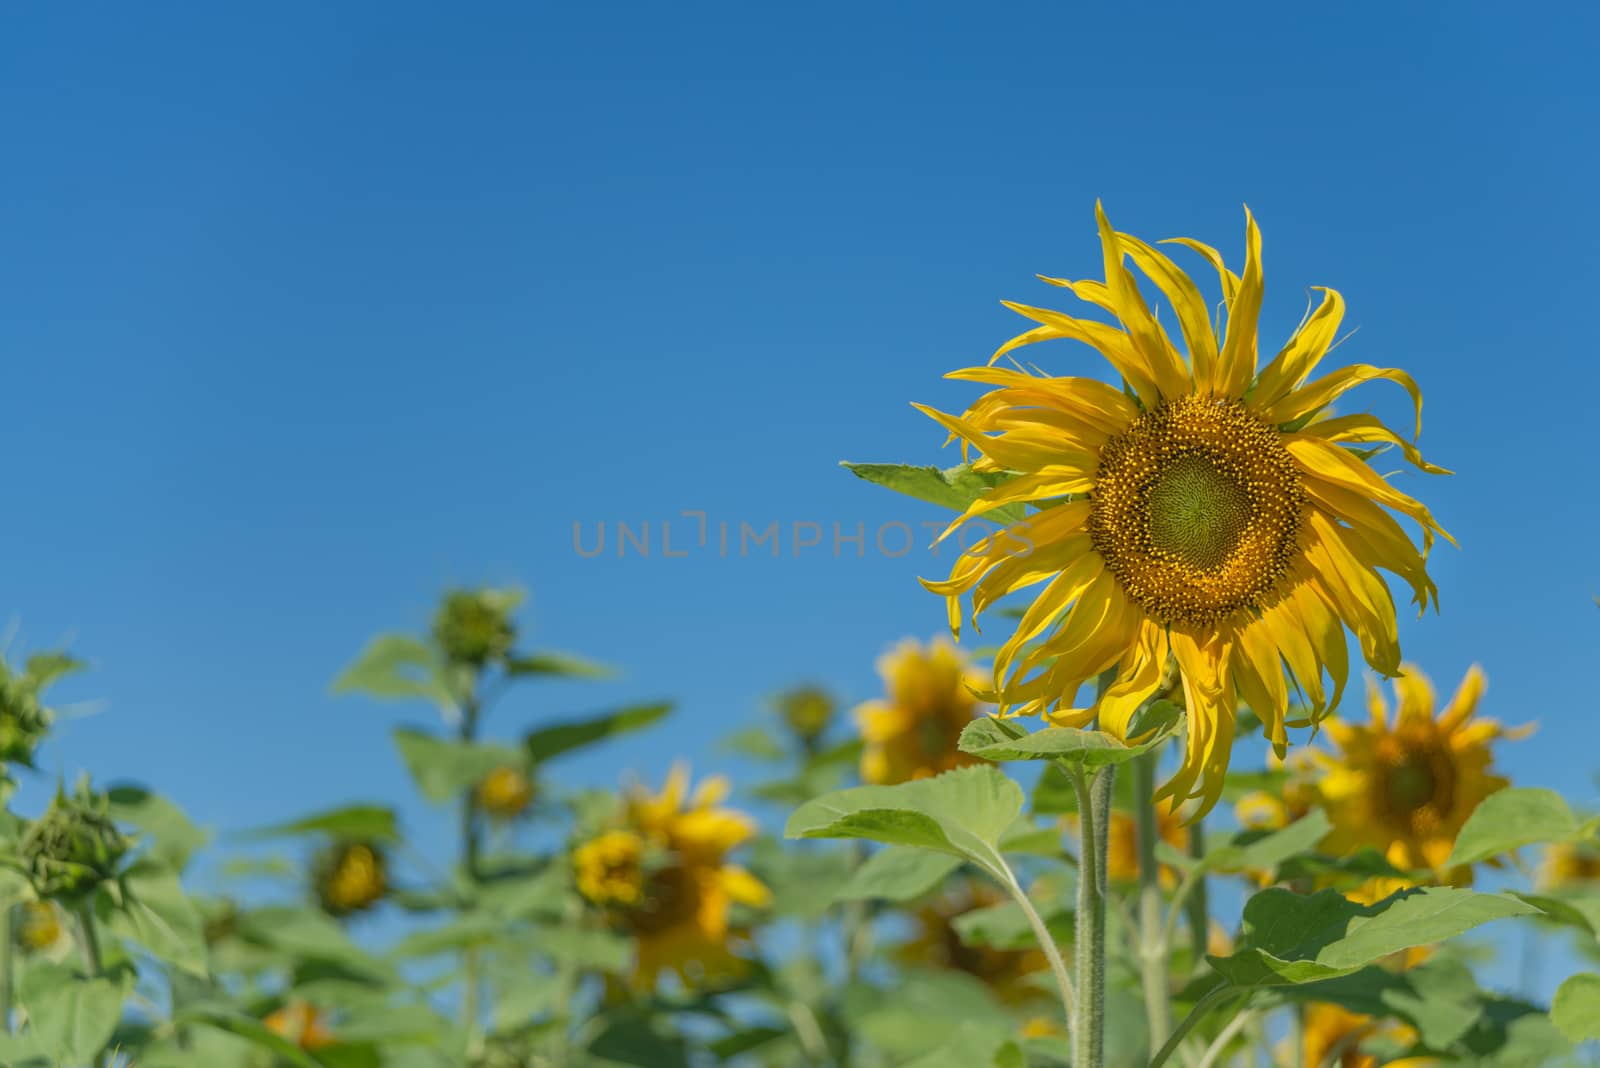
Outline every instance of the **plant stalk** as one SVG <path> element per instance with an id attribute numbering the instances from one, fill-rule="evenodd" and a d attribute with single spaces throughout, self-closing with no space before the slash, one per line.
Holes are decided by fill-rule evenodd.
<path id="1" fill-rule="evenodd" d="M 1154 798 L 1157 754 L 1152 752 L 1137 757 L 1132 763 L 1137 823 L 1137 843 L 1139 878 L 1139 958 L 1151 1049 L 1158 1049 L 1167 1039 L 1173 1027 L 1169 975 L 1170 942 L 1165 929 L 1159 863 L 1156 856 L 1159 828 Z"/>
<path id="2" fill-rule="evenodd" d="M 1078 768 L 1073 775 L 1079 805 L 1080 827 L 1080 857 L 1076 924 L 1077 1012 L 1073 1034 L 1074 1068 L 1104 1068 L 1104 1005 L 1106 958 L 1106 863 L 1114 765 L 1087 774 Z"/>
<path id="3" fill-rule="evenodd" d="M 13 998 L 13 947 L 14 935 L 13 922 L 14 906 L 0 907 L 0 1033 L 10 1033 Z"/>
<path id="4" fill-rule="evenodd" d="M 104 973 L 103 959 L 94 920 L 92 903 L 88 898 L 77 904 L 72 911 L 77 923 L 80 947 L 87 975 L 92 979 L 102 977 Z M 106 1063 L 106 1052 L 102 1050 L 96 1054 L 94 1063 L 97 1068 L 102 1068 Z"/>
<path id="5" fill-rule="evenodd" d="M 481 830 L 476 785 L 468 785 L 461 798 L 461 865 L 463 875 L 469 885 L 476 888 L 480 875 Z M 466 1033 L 469 1052 L 476 1050 L 479 1041 L 481 958 L 476 947 L 465 950 L 463 957 L 462 1025 Z M 463 743 L 472 744 L 476 739 L 481 708 L 474 685 L 463 702 L 458 737 Z"/>

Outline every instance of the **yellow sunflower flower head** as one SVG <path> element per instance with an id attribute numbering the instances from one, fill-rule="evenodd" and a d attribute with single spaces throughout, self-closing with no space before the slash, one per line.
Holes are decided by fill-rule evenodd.
<path id="1" fill-rule="evenodd" d="M 1177 238 L 1207 261 L 1221 279 L 1227 326 L 1215 328 L 1196 282 L 1157 248 L 1113 228 L 1097 208 L 1106 281 L 1044 279 L 1114 317 L 1115 325 L 1015 303 L 1006 305 L 1038 325 L 1002 345 L 988 365 L 947 376 L 993 387 L 960 417 L 918 406 L 977 454 L 975 469 L 1012 475 L 972 504 L 945 534 L 1006 504 L 1031 508 L 1022 526 L 981 539 L 959 557 L 948 579 L 924 584 L 947 599 L 952 630 L 959 630 L 962 597 L 970 595 L 973 618 L 1001 597 L 1025 588 L 1041 587 L 995 659 L 993 697 L 1010 714 L 1041 714 L 1057 725 L 1097 727 L 1126 739 L 1134 713 L 1159 687 L 1170 656 L 1177 661 L 1187 713 L 1187 739 L 1182 766 L 1161 792 L 1180 800 L 1199 795 L 1201 815 L 1219 799 L 1240 701 L 1258 713 L 1278 753 L 1285 751 L 1291 677 L 1313 720 L 1338 703 L 1348 675 L 1346 632 L 1355 633 L 1368 665 L 1391 677 L 1401 666 L 1395 611 L 1380 567 L 1408 582 L 1419 610 L 1438 598 L 1424 561 L 1435 535 L 1448 537 L 1421 502 L 1397 489 L 1367 464 L 1354 445 L 1394 445 L 1411 465 L 1436 474 L 1412 445 L 1370 414 L 1325 417 L 1328 406 L 1357 384 L 1387 378 L 1408 390 L 1420 421 L 1421 392 L 1403 371 L 1355 364 L 1312 379 L 1336 337 L 1344 302 L 1332 289 L 1265 367 L 1259 365 L 1257 320 L 1264 296 L 1260 232 L 1247 211 L 1245 270 L 1235 275 L 1212 247 Z M 1099 351 L 1122 381 L 1123 389 L 1089 377 L 1058 377 L 992 364 L 1021 346 L 1052 339 L 1075 339 Z M 1183 348 L 1152 313 L 1127 262 L 1131 260 L 1172 308 Z M 1115 679 L 1089 707 L 1074 707 L 1081 686 L 1111 670 Z M 1396 513 L 1420 525 L 1420 550 L 1397 521 Z"/>
<path id="2" fill-rule="evenodd" d="M 1600 848 L 1590 843 L 1578 843 L 1564 842 L 1546 847 L 1539 872 L 1539 885 L 1546 889 L 1556 889 L 1580 884 L 1600 882 Z"/>
<path id="3" fill-rule="evenodd" d="M 573 855 L 580 893 L 604 910 L 613 925 L 635 937 L 637 957 L 632 978 L 635 989 L 650 989 L 663 972 L 676 973 L 686 984 L 702 983 L 736 976 L 745 966 L 737 951 L 745 934 L 734 926 L 730 916 L 734 904 L 761 908 L 770 903 L 770 890 L 746 869 L 728 861 L 728 855 L 757 834 L 756 823 L 744 813 L 722 806 L 731 788 L 724 777 L 709 778 L 691 793 L 687 768 L 675 765 L 659 794 L 636 786 L 629 791 L 622 809 L 622 825 L 580 846 Z"/>
<path id="4" fill-rule="evenodd" d="M 958 749 L 960 734 L 981 708 L 973 690 L 987 688 L 988 682 L 949 640 L 940 638 L 924 644 L 908 638 L 878 660 L 878 670 L 885 684 L 885 697 L 860 704 L 854 712 L 864 745 L 859 772 L 865 782 L 885 785 L 925 778 L 978 761 Z"/>
<path id="5" fill-rule="evenodd" d="M 343 918 L 372 909 L 385 897 L 389 889 L 387 860 L 381 848 L 373 843 L 357 841 L 338 841 L 327 845 L 313 860 L 311 873 L 312 888 L 319 903 L 326 912 L 337 918 Z"/>
<path id="6" fill-rule="evenodd" d="M 479 804 L 492 819 L 502 822 L 512 821 L 526 814 L 534 798 L 535 786 L 533 779 L 522 768 L 510 765 L 505 765 L 493 769 L 479 782 L 476 791 Z"/>
<path id="7" fill-rule="evenodd" d="M 304 1001 L 292 1001 L 265 1017 L 263 1023 L 268 1031 L 288 1040 L 301 1050 L 314 1051 L 332 1045 L 336 1040 L 322 1012 Z"/>
<path id="8" fill-rule="evenodd" d="M 1457 882 L 1471 873 L 1444 873 L 1443 868 L 1461 828 L 1482 799 L 1508 785 L 1508 780 L 1492 773 L 1492 744 L 1499 739 L 1523 737 L 1531 728 L 1509 730 L 1494 720 L 1473 717 L 1487 682 L 1481 669 L 1472 666 L 1449 703 L 1435 715 L 1436 695 L 1426 675 L 1409 664 L 1395 683 L 1398 707 L 1392 712 L 1376 682 L 1369 690 L 1370 723 L 1362 724 L 1333 720 L 1328 723 L 1328 735 L 1339 751 L 1316 756 L 1324 774 L 1317 787 L 1333 828 L 1323 848 L 1340 855 L 1371 847 L 1381 851 L 1390 863 L 1402 869 L 1426 869 Z"/>
<path id="9" fill-rule="evenodd" d="M 1332 1004 L 1314 1003 L 1306 1009 L 1303 1021 L 1302 1059 L 1298 1068 L 1377 1068 L 1381 1064 L 1393 1068 L 1419 1068 L 1434 1063 L 1431 1058 L 1406 1058 L 1381 1062 L 1376 1056 L 1363 1051 L 1363 1044 L 1379 1036 L 1400 1043 L 1415 1041 L 1415 1032 L 1407 1026 L 1378 1020 Z"/>

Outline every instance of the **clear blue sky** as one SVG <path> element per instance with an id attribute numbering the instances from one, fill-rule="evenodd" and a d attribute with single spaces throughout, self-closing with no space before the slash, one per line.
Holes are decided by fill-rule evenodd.
<path id="1" fill-rule="evenodd" d="M 7 468 L 0 534 L 0 619 L 15 618 L 24 650 L 69 639 L 96 669 L 59 692 L 100 712 L 65 724 L 43 767 L 151 782 L 207 823 L 234 830 L 353 797 L 409 797 L 386 730 L 428 714 L 329 696 L 327 683 L 373 632 L 421 626 L 446 583 L 526 584 L 533 642 L 612 659 L 628 671 L 616 684 L 533 688 L 494 715 L 491 734 L 640 697 L 679 698 L 674 725 L 570 765 L 569 781 L 611 783 L 630 765 L 659 778 L 673 752 L 719 767 L 711 744 L 782 684 L 816 677 L 856 700 L 874 691 L 873 658 L 895 639 L 938 631 L 943 607 L 913 581 L 948 561 L 880 555 L 869 539 L 880 523 L 937 518 L 839 471 L 840 458 L 955 463 L 911 399 L 957 408 L 974 392 L 939 375 L 985 357 L 1019 326 L 998 300 L 1049 301 L 1033 274 L 1097 275 L 1092 205 L 1102 197 L 1118 227 L 1155 238 L 1187 233 L 1240 256 L 1245 201 L 1266 233 L 1268 338 L 1290 330 L 1315 283 L 1341 288 L 1358 331 L 1338 358 L 1409 367 L 1427 391 L 1423 451 L 1460 474 L 1417 486 L 1464 547 L 1436 554 L 1444 614 L 1403 621 L 1405 649 L 1448 689 L 1474 659 L 1490 673 L 1489 712 L 1541 730 L 1504 754 L 1512 774 L 1592 802 L 1600 753 L 1593 692 L 1600 624 L 1595 460 L 1596 100 L 1579 68 L 1599 27 L 1591 11 L 1478 5 L 1214 6 L 1015 5 L 1004 16 L 969 5 L 287 5 L 9 5 L 0 23 L 0 442 Z M 660 523 L 685 510 L 785 529 L 782 557 L 579 557 L 572 524 Z M 870 532 L 866 558 L 832 556 L 832 522 Z M 824 523 L 824 547 L 790 554 L 793 522 Z M 1398 393 L 1380 385 L 1353 402 L 1398 414 Z M 1082 355 L 1066 347 L 1046 355 L 1058 371 Z"/>

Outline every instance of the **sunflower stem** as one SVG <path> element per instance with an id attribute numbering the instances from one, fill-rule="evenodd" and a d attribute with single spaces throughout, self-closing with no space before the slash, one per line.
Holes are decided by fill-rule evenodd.
<path id="1" fill-rule="evenodd" d="M 13 914 L 14 910 L 12 906 L 0 907 L 0 1033 L 10 1033 L 13 996 Z"/>
<path id="2" fill-rule="evenodd" d="M 1139 881 L 1139 956 L 1150 1046 L 1153 1050 L 1165 1042 L 1172 1029 L 1172 1017 L 1169 966 L 1171 944 L 1164 921 L 1159 864 L 1155 855 L 1159 831 L 1154 797 L 1157 755 L 1153 752 L 1137 757 L 1132 763 L 1137 823 L 1137 842 Z"/>
<path id="3" fill-rule="evenodd" d="M 94 919 L 92 901 L 86 897 L 74 907 L 72 912 L 77 924 L 79 936 L 79 945 L 88 977 L 92 979 L 101 978 L 104 974 L 103 958 Z M 106 1064 L 106 1055 L 103 1049 L 95 1055 L 94 1065 L 99 1068 Z"/>
<path id="4" fill-rule="evenodd" d="M 1078 767 L 1073 775 L 1079 806 L 1081 847 L 1076 924 L 1077 1010 L 1073 1034 L 1074 1068 L 1102 1068 L 1104 1060 L 1104 1007 L 1106 956 L 1106 863 L 1114 765 L 1088 774 Z"/>
<path id="5" fill-rule="evenodd" d="M 1061 996 L 1069 1034 L 1076 1035 L 1078 1030 L 1076 997 L 1072 980 L 1064 960 L 1046 923 L 1009 867 L 997 856 L 1001 866 L 1002 883 L 1023 912 L 1051 968 Z"/>
<path id="6" fill-rule="evenodd" d="M 461 829 L 462 872 L 475 897 L 479 874 L 481 843 L 477 793 L 474 785 L 463 790 L 461 802 Z M 468 1051 L 475 1052 L 479 1041 L 481 959 L 477 948 L 468 948 L 463 955 L 462 1025 L 466 1034 Z M 462 703 L 458 737 L 461 742 L 471 745 L 476 739 L 481 708 L 475 684 L 470 684 Z"/>

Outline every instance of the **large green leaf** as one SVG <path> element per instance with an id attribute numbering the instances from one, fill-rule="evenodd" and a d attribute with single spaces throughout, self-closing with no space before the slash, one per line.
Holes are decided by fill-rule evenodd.
<path id="1" fill-rule="evenodd" d="M 376 979 L 390 978 L 394 974 L 388 965 L 375 959 L 358 946 L 338 923 L 319 911 L 306 907 L 269 906 L 245 912 L 238 920 L 238 935 L 253 944 L 268 947 L 292 961 L 313 961 L 324 962 Z"/>
<path id="2" fill-rule="evenodd" d="M 41 959 L 33 961 L 23 972 L 18 990 L 19 1000 L 27 1012 L 33 1041 L 54 1060 L 68 1064 L 89 1064 L 104 1050 L 120 1020 L 125 993 L 124 987 L 109 978 L 87 978 L 64 965 Z"/>
<path id="3" fill-rule="evenodd" d="M 808 802 L 791 815 L 785 831 L 790 838 L 865 838 L 891 845 L 911 846 L 966 858 L 1001 878 L 1005 867 L 999 853 L 998 841 L 1019 815 L 1024 799 L 1021 788 L 995 767 L 979 766 L 955 770 L 932 778 L 890 786 L 865 786 L 839 791 Z"/>
<path id="4" fill-rule="evenodd" d="M 192 823 L 184 813 L 172 802 L 137 785 L 122 784 L 111 787 L 108 792 L 109 810 L 113 818 L 137 828 L 150 836 L 150 853 L 177 871 L 182 871 L 192 854 L 208 842 L 210 835 Z"/>
<path id="5" fill-rule="evenodd" d="M 1592 973 L 1580 973 L 1565 980 L 1555 994 L 1551 1008 L 1551 1019 L 1568 1040 L 1575 1043 L 1590 1040 L 1600 1040 L 1600 975 Z"/>
<path id="6" fill-rule="evenodd" d="M 524 745 L 529 758 L 536 763 L 546 761 L 573 750 L 596 743 L 617 735 L 645 728 L 657 722 L 668 714 L 674 705 L 670 702 L 657 702 L 632 706 L 589 718 L 558 723 L 532 731 L 524 737 Z"/>
<path id="7" fill-rule="evenodd" d="M 258 839 L 316 834 L 329 835 L 337 838 L 392 843 L 400 841 L 397 818 L 393 809 L 385 806 L 365 804 L 354 804 L 323 811 L 292 821 L 246 832 L 243 837 L 250 839 Z"/>
<path id="8" fill-rule="evenodd" d="M 444 710 L 455 708 L 456 702 L 446 682 L 443 662 L 435 650 L 417 638 L 402 634 L 386 634 L 372 639 L 357 658 L 332 684 L 333 693 L 359 692 L 382 699 L 395 700 L 419 699 L 429 701 Z"/>
<path id="9" fill-rule="evenodd" d="M 122 900 L 122 907 L 110 910 L 105 923 L 115 933 L 142 946 L 155 958 L 202 978 L 208 973 L 207 950 L 200 912 L 182 887 L 177 873 L 153 858 L 140 858 L 119 878 Z"/>
<path id="10" fill-rule="evenodd" d="M 487 743 L 473 743 L 438 737 L 417 729 L 397 728 L 393 734 L 396 745 L 418 788 L 428 800 L 439 803 L 459 798 L 463 791 L 473 787 L 492 771 L 501 766 L 520 766 L 526 759 L 523 753 L 512 747 Z"/>
<path id="11" fill-rule="evenodd" d="M 215 1005 L 201 1005 L 181 1009 L 175 1015 L 175 1022 L 182 1024 L 203 1025 L 234 1035 L 273 1053 L 284 1061 L 299 1068 L 326 1068 L 323 1063 L 291 1042 L 267 1028 L 261 1021 L 232 1009 Z"/>
<path id="12" fill-rule="evenodd" d="M 1415 1027 L 1423 1043 L 1433 1049 L 1446 1049 L 1456 1043 L 1482 1018 L 1487 995 L 1479 988 L 1469 968 L 1457 960 L 1435 959 L 1399 972 L 1375 965 L 1336 979 L 1274 988 L 1274 997 L 1287 1001 L 1334 1004 L 1364 1016 L 1397 1018 Z"/>
<path id="13" fill-rule="evenodd" d="M 1110 734 L 1064 727 L 1049 727 L 1029 733 L 1012 722 L 994 716 L 975 720 L 963 730 L 959 745 L 964 752 L 992 761 L 1055 760 L 1087 768 L 1095 768 L 1124 763 L 1148 751 L 1166 739 L 1169 730 L 1158 731 L 1151 737 L 1137 745 L 1129 745 Z"/>
<path id="14" fill-rule="evenodd" d="M 903 494 L 959 512 L 964 512 L 970 504 L 988 491 L 1015 477 L 1009 474 L 978 472 L 966 465 L 943 469 L 932 466 L 874 463 L 854 463 L 846 461 L 840 464 L 860 478 Z M 1012 504 L 999 507 L 987 513 L 985 517 L 999 524 L 1010 524 L 1026 518 L 1023 504 Z"/>
<path id="15" fill-rule="evenodd" d="M 1003 950 L 1025 950 L 1037 947 L 1037 938 L 1025 913 L 1017 902 L 1008 900 L 961 914 L 951 922 L 964 944 Z M 1052 904 L 1036 901 L 1039 912 L 1058 944 L 1070 942 L 1074 934 L 1074 912 L 1064 903 Z"/>
<path id="16" fill-rule="evenodd" d="M 1207 957 L 1215 969 L 1234 985 L 1248 987 L 1310 982 L 1349 974 L 1388 955 L 1412 947 L 1440 942 L 1495 919 L 1537 913 L 1536 908 L 1509 894 L 1485 894 L 1452 887 L 1431 887 L 1401 891 L 1373 905 L 1356 904 L 1331 889 L 1304 896 L 1282 888 L 1271 888 L 1252 897 L 1244 909 L 1244 928 L 1239 951 L 1228 957 Z"/>
<path id="17" fill-rule="evenodd" d="M 1478 805 L 1458 834 L 1447 865 L 1453 866 L 1481 861 L 1529 844 L 1539 842 L 1561 842 L 1574 840 L 1581 835 L 1580 823 L 1564 799 L 1554 791 L 1540 788 L 1508 788 L 1492 795 Z"/>
<path id="18" fill-rule="evenodd" d="M 961 857 L 902 846 L 889 846 L 876 852 L 853 872 L 846 883 L 834 896 L 835 901 L 878 899 L 893 901 L 908 901 L 929 892 L 962 863 Z"/>

